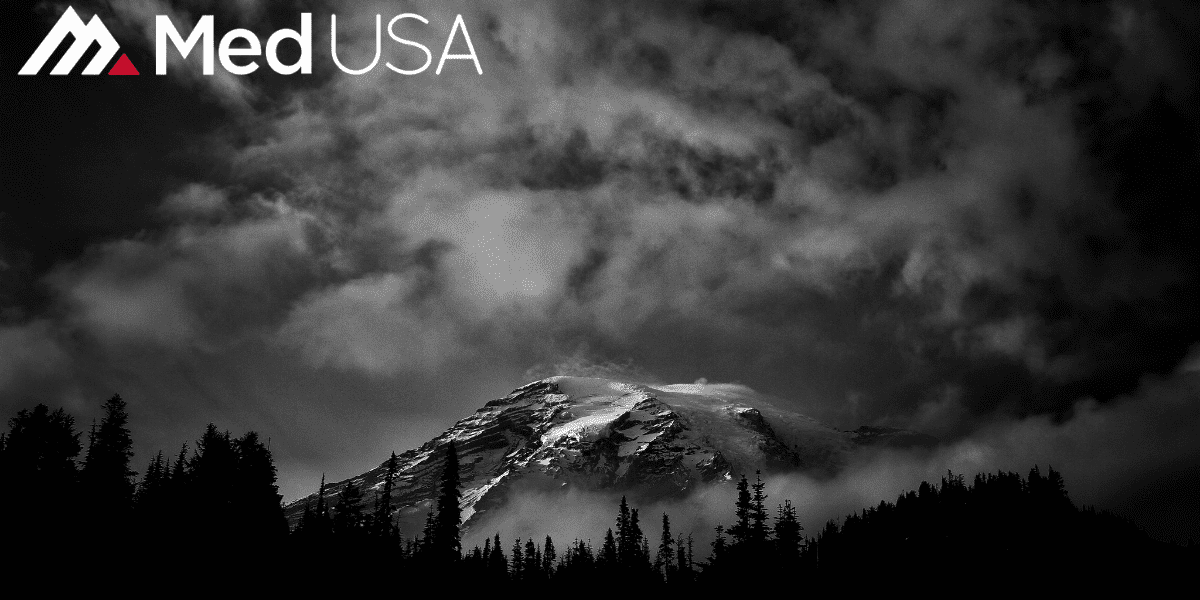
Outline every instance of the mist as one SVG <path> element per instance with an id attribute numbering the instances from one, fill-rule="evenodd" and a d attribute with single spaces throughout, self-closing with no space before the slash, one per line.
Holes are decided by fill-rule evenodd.
<path id="1" fill-rule="evenodd" d="M 1194 434 L 1200 424 L 1200 367 L 1195 354 L 1169 378 L 1147 378 L 1137 392 L 1104 406 L 1091 399 L 1075 403 L 1069 418 L 1058 422 L 1049 416 L 996 420 L 963 439 L 926 450 L 863 449 L 842 472 L 830 478 L 816 478 L 798 474 L 772 474 L 764 477 L 769 513 L 786 499 L 792 502 L 808 535 L 812 536 L 826 523 L 916 489 L 923 480 L 936 484 L 950 472 L 967 476 L 968 483 L 975 474 L 1011 471 L 1025 475 L 1036 465 L 1044 474 L 1050 466 L 1062 473 L 1072 500 L 1079 506 L 1094 506 L 1130 518 L 1154 538 L 1182 543 L 1200 536 L 1200 506 L 1188 483 L 1196 480 L 1200 443 Z M 499 532 L 506 552 L 513 537 L 542 539 L 549 534 L 560 548 L 575 539 L 590 540 L 597 547 L 614 522 L 621 493 L 591 493 L 575 489 L 557 492 L 541 490 L 513 493 L 503 507 L 471 523 L 464 537 L 464 546 L 471 547 Z M 733 524 L 736 472 L 731 480 L 703 486 L 682 498 L 639 504 L 634 500 L 630 505 L 638 509 L 643 532 L 656 543 L 663 512 L 670 517 L 673 534 L 693 535 L 698 557 L 707 554 L 715 526 Z M 752 483 L 756 474 L 745 473 Z"/>

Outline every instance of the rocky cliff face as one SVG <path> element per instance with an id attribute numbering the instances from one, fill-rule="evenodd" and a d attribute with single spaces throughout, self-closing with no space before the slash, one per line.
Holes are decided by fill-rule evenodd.
<path id="1" fill-rule="evenodd" d="M 553 377 L 525 385 L 505 397 L 491 402 L 424 445 L 400 455 L 394 495 L 402 528 L 408 534 L 418 530 L 435 494 L 447 443 L 454 442 L 460 457 L 464 518 L 467 528 L 487 511 L 500 507 L 515 488 L 608 490 L 625 492 L 646 500 L 685 494 L 700 484 L 731 479 L 741 473 L 799 471 L 818 476 L 830 476 L 843 466 L 853 451 L 862 445 L 931 445 L 937 442 L 928 436 L 899 430 L 863 427 L 853 432 L 839 431 L 800 414 L 777 409 L 746 387 L 733 385 L 684 384 L 653 387 L 604 379 Z M 371 506 L 383 482 L 385 463 L 367 473 L 325 487 L 330 505 L 344 486 L 352 482 L 363 490 L 366 506 Z M 288 505 L 287 516 L 294 522 L 316 495 Z"/>

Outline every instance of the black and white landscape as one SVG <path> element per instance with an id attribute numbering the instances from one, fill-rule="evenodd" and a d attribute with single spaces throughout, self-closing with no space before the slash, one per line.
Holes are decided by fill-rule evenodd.
<path id="1" fill-rule="evenodd" d="M 87 569 L 138 564 L 170 583 L 173 561 L 204 563 L 206 573 L 255 572 L 262 584 L 301 594 L 349 580 L 365 591 L 457 580 L 483 586 L 706 590 L 776 579 L 801 590 L 972 584 L 982 594 L 1037 572 L 1075 590 L 1182 578 L 1200 540 L 1200 47 L 1200 8 L 1189 2 L 1120 0 L 1037 3 L 998 0 L 786 1 L 14 0 L 3 4 L 0 200 L 0 364 L 2 544 L 34 566 Z M 255 73 L 235 76 L 221 59 L 207 76 L 200 52 L 156 66 L 158 16 L 187 33 L 210 16 L 216 36 L 244 27 L 266 46 L 273 31 L 299 28 L 311 18 L 311 73 L 281 74 L 261 56 Z M 90 49 L 68 75 L 17 75 L 67 8 L 105 25 L 139 76 L 83 75 Z M 284 63 L 304 60 L 293 39 L 277 46 Z"/>

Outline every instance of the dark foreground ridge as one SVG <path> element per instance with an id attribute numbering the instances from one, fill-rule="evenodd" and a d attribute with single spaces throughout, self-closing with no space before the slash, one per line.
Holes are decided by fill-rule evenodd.
<path id="1" fill-rule="evenodd" d="M 271 454 L 253 431 L 237 438 L 210 425 L 190 452 L 186 445 L 172 461 L 159 452 L 139 481 L 129 465 L 132 444 L 124 402 L 116 395 L 104 405 L 105 417 L 88 435 L 86 453 L 71 416 L 43 405 L 17 413 L 0 439 L 0 497 L 10 580 L 36 579 L 53 587 L 73 580 L 146 592 L 199 579 L 216 591 L 263 589 L 307 594 L 351 586 L 356 594 L 436 590 L 449 597 L 465 590 L 554 589 L 581 595 L 748 589 L 767 581 L 795 591 L 885 589 L 961 592 L 1012 589 L 1112 590 L 1115 584 L 1149 589 L 1180 582 L 1199 557 L 1194 543 L 1185 547 L 1154 541 L 1125 519 L 1072 503 L 1060 473 L 1035 467 L 1025 476 L 1010 472 L 976 475 L 970 480 L 952 473 L 898 497 L 814 529 L 803 527 L 790 500 L 769 504 L 760 479 L 737 478 L 738 499 L 709 547 L 697 548 L 690 533 L 673 531 L 668 514 L 644 516 L 623 498 L 615 510 L 614 526 L 588 540 L 518 539 L 498 532 L 481 547 L 461 548 L 462 502 L 458 453 L 453 441 L 443 449 L 438 495 L 419 536 L 401 537 L 391 502 L 397 470 L 395 457 L 388 463 L 381 493 L 368 508 L 355 485 L 344 486 L 332 504 L 321 493 L 290 532 L 284 519 Z"/>

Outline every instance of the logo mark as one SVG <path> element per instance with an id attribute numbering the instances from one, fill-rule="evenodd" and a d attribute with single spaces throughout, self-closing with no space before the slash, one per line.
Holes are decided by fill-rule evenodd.
<path id="1" fill-rule="evenodd" d="M 86 51 L 94 44 L 98 44 L 99 48 L 95 55 L 82 71 L 82 75 L 99 75 L 119 49 L 119 45 L 96 14 L 86 25 L 72 7 L 68 7 L 60 18 L 19 72 L 19 75 L 37 75 L 69 33 L 74 37 L 74 42 L 50 72 L 51 75 L 68 75 Z M 108 71 L 108 75 L 138 75 L 139 73 L 125 54 L 122 54 L 113 67 Z"/>

